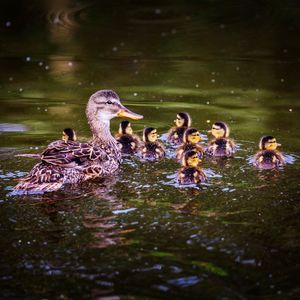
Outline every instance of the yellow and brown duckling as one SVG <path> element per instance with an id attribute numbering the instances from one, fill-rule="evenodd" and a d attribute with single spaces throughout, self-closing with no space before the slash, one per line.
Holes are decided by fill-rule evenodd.
<path id="1" fill-rule="evenodd" d="M 142 158 L 150 160 L 156 160 L 165 157 L 165 149 L 162 143 L 157 140 L 158 138 L 157 130 L 155 128 L 149 127 L 150 128 L 145 128 L 143 132 L 143 142 L 144 142 L 141 147 L 141 154 Z"/>
<path id="2" fill-rule="evenodd" d="M 176 156 L 177 160 L 181 161 L 185 152 L 192 150 L 196 151 L 198 154 L 200 161 L 203 157 L 204 148 L 198 143 L 202 140 L 202 139 L 198 130 L 194 128 L 188 128 L 184 133 L 183 140 L 183 144 L 178 147 L 176 151 Z"/>
<path id="3" fill-rule="evenodd" d="M 204 182 L 208 179 L 207 178 L 205 174 L 199 166 L 200 160 L 197 151 L 192 150 L 184 153 L 182 160 L 182 165 L 183 167 L 179 170 L 177 178 L 179 184 L 184 185 L 192 184 L 196 184 Z"/>
<path id="4" fill-rule="evenodd" d="M 118 134 L 115 135 L 116 140 L 121 144 L 121 152 L 125 154 L 132 154 L 136 152 L 137 152 L 138 148 L 140 144 L 140 139 L 137 135 L 133 134 L 133 130 L 129 121 L 122 121 L 119 126 L 119 129 Z"/>
<path id="5" fill-rule="evenodd" d="M 272 136 L 263 136 L 260 140 L 259 145 L 260 151 L 256 153 L 255 157 L 254 158 L 254 162 L 255 166 L 261 169 L 271 169 L 282 166 L 285 164 L 285 160 L 281 152 L 277 150 L 277 147 L 281 146 L 281 144 L 277 143 L 276 139 Z"/>
<path id="6" fill-rule="evenodd" d="M 182 112 L 178 113 L 175 120 L 174 119 L 175 126 L 170 129 L 168 135 L 168 141 L 169 141 L 177 145 L 182 143 L 183 141 L 183 136 L 186 129 L 191 126 L 191 119 L 190 115 L 186 112 Z"/>
<path id="7" fill-rule="evenodd" d="M 233 140 L 229 138 L 229 135 L 230 131 L 228 125 L 224 122 L 218 121 L 220 122 L 216 122 L 212 125 L 212 129 L 207 132 L 211 133 L 214 137 L 214 139 L 209 142 L 207 147 L 206 152 L 209 156 L 218 157 L 229 157 L 233 155 L 235 151 L 236 146 Z"/>
<path id="8" fill-rule="evenodd" d="M 77 141 L 77 139 L 76 132 L 71 128 L 65 128 L 62 133 L 62 140 L 66 142 L 71 141 Z"/>

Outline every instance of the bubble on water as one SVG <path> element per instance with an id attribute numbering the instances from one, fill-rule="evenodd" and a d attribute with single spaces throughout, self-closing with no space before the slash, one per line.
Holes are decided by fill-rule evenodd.
<path id="1" fill-rule="evenodd" d="M 69 67 L 72 67 L 73 66 L 73 62 L 71 61 L 69 61 L 68 64 Z"/>
<path id="2" fill-rule="evenodd" d="M 210 101 L 207 101 L 206 104 L 209 105 L 210 103 Z"/>
<path id="3" fill-rule="evenodd" d="M 157 8 L 155 10 L 155 14 L 159 15 L 160 13 L 161 15 L 161 9 Z"/>
<path id="4" fill-rule="evenodd" d="M 290 107 L 289 112 L 292 112 L 294 110 L 291 108 Z"/>
<path id="5" fill-rule="evenodd" d="M 282 78 L 279 80 L 283 83 L 285 80 Z"/>
<path id="6" fill-rule="evenodd" d="M 47 64 L 45 67 L 45 70 L 48 70 L 49 68 L 49 66 Z"/>
<path id="7" fill-rule="evenodd" d="M 114 52 L 118 51 L 118 48 L 117 47 L 113 47 L 112 50 Z"/>
<path id="8" fill-rule="evenodd" d="M 13 77 L 9 77 L 9 81 L 13 81 Z"/>
<path id="9" fill-rule="evenodd" d="M 240 69 L 238 65 L 236 68 L 236 71 L 239 71 Z"/>
<path id="10" fill-rule="evenodd" d="M 209 124 L 211 121 L 212 120 L 207 120 L 205 121 Z"/>
<path id="11" fill-rule="evenodd" d="M 195 87 L 198 88 L 199 86 L 199 84 L 196 84 Z"/>
<path id="12" fill-rule="evenodd" d="M 177 30 L 176 29 L 172 29 L 171 32 L 172 34 L 176 34 L 177 32 Z"/>
<path id="13" fill-rule="evenodd" d="M 211 79 L 211 82 L 214 83 L 215 83 L 215 79 Z"/>
<path id="14" fill-rule="evenodd" d="M 47 108 L 43 110 L 46 112 L 49 110 Z"/>
<path id="15" fill-rule="evenodd" d="M 134 63 L 138 63 L 138 59 L 134 59 L 133 62 Z"/>
<path id="16" fill-rule="evenodd" d="M 231 94 L 234 94 L 234 92 L 235 91 L 231 90 Z"/>
<path id="17" fill-rule="evenodd" d="M 134 97 L 138 96 L 138 93 L 134 92 L 136 93 L 133 93 L 133 96 L 136 96 Z"/>
<path id="18" fill-rule="evenodd" d="M 39 62 L 38 64 L 39 66 L 43 66 L 44 63 L 43 62 Z"/>
<path id="19" fill-rule="evenodd" d="M 27 56 L 29 57 L 26 57 L 26 61 L 29 62 L 31 61 L 31 57 Z"/>
<path id="20" fill-rule="evenodd" d="M 19 92 L 23 92 L 23 88 L 19 88 Z"/>
<path id="21" fill-rule="evenodd" d="M 5 24 L 5 25 L 7 28 L 11 26 L 12 25 L 11 21 L 7 21 Z"/>

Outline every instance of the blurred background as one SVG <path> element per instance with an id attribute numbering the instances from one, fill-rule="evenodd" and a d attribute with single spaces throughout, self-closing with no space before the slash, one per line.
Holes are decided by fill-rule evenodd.
<path id="1" fill-rule="evenodd" d="M 236 0 L 169 1 L 137 0 L 98 1 L 80 0 L 1 0 L 0 7 L 0 179 L 0 218 L 1 222 L 0 297 L 4 299 L 159 299 L 298 299 L 299 214 L 300 84 L 300 1 Z M 62 128 L 73 127 L 81 140 L 89 140 L 90 134 L 84 111 L 89 96 L 98 89 L 113 89 L 121 96 L 122 102 L 132 110 L 145 116 L 143 120 L 132 123 L 133 129 L 140 135 L 145 126 L 155 126 L 162 135 L 171 127 L 178 111 L 189 111 L 195 125 L 204 136 L 214 121 L 223 120 L 229 124 L 233 136 L 240 148 L 235 159 L 219 164 L 205 160 L 203 164 L 209 176 L 209 184 L 199 189 L 179 189 L 175 182 L 176 172 L 179 166 L 172 158 L 172 148 L 168 159 L 156 164 L 145 164 L 134 158 L 127 158 L 115 182 L 93 184 L 77 191 L 14 198 L 9 195 L 18 178 L 24 176 L 33 167 L 33 161 L 13 157 L 16 153 L 40 152 L 53 140 L 60 139 Z M 257 150 L 260 137 L 266 134 L 273 134 L 281 144 L 289 164 L 282 170 L 263 172 L 254 169 L 248 161 Z M 111 130 L 116 133 L 120 120 L 113 120 Z"/>

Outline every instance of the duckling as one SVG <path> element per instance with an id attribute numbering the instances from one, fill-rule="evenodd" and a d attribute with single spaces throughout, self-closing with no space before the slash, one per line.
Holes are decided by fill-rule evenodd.
<path id="1" fill-rule="evenodd" d="M 165 155 L 165 149 L 162 143 L 158 141 L 157 140 L 158 136 L 157 131 L 155 128 L 149 127 L 150 128 L 145 128 L 143 132 L 143 144 L 141 147 L 141 154 L 144 159 L 154 160 L 163 158 Z"/>
<path id="2" fill-rule="evenodd" d="M 281 146 L 281 144 L 277 143 L 276 139 L 272 136 L 263 136 L 260 140 L 259 145 L 260 151 L 257 152 L 254 158 L 254 165 L 259 168 L 262 169 L 272 169 L 278 167 L 279 167 L 285 164 L 285 160 L 282 154 L 282 153 L 277 150 L 277 147 Z"/>
<path id="3" fill-rule="evenodd" d="M 183 144 L 178 147 L 176 151 L 176 158 L 180 161 L 181 161 L 185 152 L 192 150 L 196 151 L 200 160 L 203 158 L 203 154 L 204 150 L 202 146 L 198 144 L 202 139 L 197 129 L 193 128 L 189 128 L 184 132 L 183 139 Z"/>
<path id="4" fill-rule="evenodd" d="M 191 126 L 191 119 L 190 115 L 186 112 L 182 112 L 178 113 L 174 122 L 176 126 L 172 127 L 169 131 L 168 136 L 168 140 L 173 143 L 176 144 L 181 144 L 183 141 L 183 136 L 186 129 Z"/>
<path id="5" fill-rule="evenodd" d="M 62 142 L 63 140 L 66 144 L 66 146 L 71 143 L 74 142 L 76 142 L 77 138 L 75 131 L 71 128 L 65 128 L 62 132 Z M 40 159 L 42 154 L 40 153 L 36 153 L 38 154 L 18 154 L 14 156 L 19 157 L 24 157 L 31 158 Z M 47 146 L 50 147 L 51 147 L 51 144 Z"/>
<path id="6" fill-rule="evenodd" d="M 131 123 L 128 121 L 122 121 L 119 126 L 119 129 L 118 134 L 115 135 L 116 140 L 121 144 L 121 152 L 125 154 L 132 154 L 136 152 L 137 151 L 140 144 L 140 139 L 137 135 L 133 134 L 133 129 L 132 131 Z"/>
<path id="7" fill-rule="evenodd" d="M 75 141 L 73 142 L 77 141 L 77 137 L 75 131 L 71 128 L 65 128 L 62 133 L 63 134 L 62 136 L 62 140 L 66 142 L 71 141 Z"/>
<path id="8" fill-rule="evenodd" d="M 196 184 L 204 182 L 208 179 L 207 178 L 205 174 L 198 165 L 200 161 L 199 158 L 197 151 L 192 150 L 184 153 L 182 160 L 182 164 L 183 166 L 179 171 L 177 177 L 178 183 L 182 185 L 192 184 Z"/>
<path id="9" fill-rule="evenodd" d="M 211 141 L 210 141 L 206 150 L 206 153 L 211 156 L 218 157 L 228 157 L 232 156 L 235 151 L 236 146 L 233 140 L 229 138 L 229 135 L 230 131 L 228 125 L 224 122 L 218 121 L 220 122 L 216 122 L 212 125 L 212 129 L 208 131 L 210 133 L 216 138 Z"/>

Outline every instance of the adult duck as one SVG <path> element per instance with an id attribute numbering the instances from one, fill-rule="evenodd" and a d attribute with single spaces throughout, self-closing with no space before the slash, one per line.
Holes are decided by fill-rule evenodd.
<path id="1" fill-rule="evenodd" d="M 51 143 L 41 155 L 41 162 L 35 165 L 28 175 L 19 182 L 14 189 L 15 191 L 34 192 L 49 192 L 58 190 L 65 184 L 78 184 L 90 179 L 100 178 L 111 175 L 118 169 L 121 162 L 121 155 L 120 148 L 117 142 L 110 132 L 110 120 L 115 117 L 126 117 L 134 120 L 138 120 L 144 117 L 131 111 L 121 104 L 119 96 L 113 90 L 100 90 L 93 94 L 89 99 L 86 109 L 86 114 L 93 136 L 92 140 L 88 143 L 84 143 L 68 140 L 59 140 Z"/>

